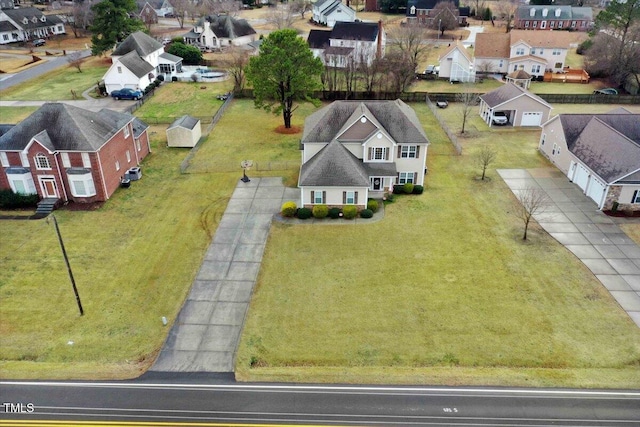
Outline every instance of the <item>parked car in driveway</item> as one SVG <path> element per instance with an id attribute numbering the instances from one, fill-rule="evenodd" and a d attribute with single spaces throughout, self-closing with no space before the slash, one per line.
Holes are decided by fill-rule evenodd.
<path id="1" fill-rule="evenodd" d="M 117 100 L 121 99 L 130 100 L 138 100 L 142 98 L 143 94 L 141 91 L 128 88 L 122 88 L 124 89 L 116 90 L 112 91 L 110 96 Z"/>
<path id="2" fill-rule="evenodd" d="M 495 112 L 494 115 L 493 119 L 493 123 L 496 125 L 504 125 L 508 124 L 508 117 L 507 117 L 505 112 Z"/>
<path id="3" fill-rule="evenodd" d="M 32 43 L 33 46 L 36 47 L 44 46 L 46 44 L 46 40 L 42 39 L 35 39 L 37 40 L 33 40 Z"/>

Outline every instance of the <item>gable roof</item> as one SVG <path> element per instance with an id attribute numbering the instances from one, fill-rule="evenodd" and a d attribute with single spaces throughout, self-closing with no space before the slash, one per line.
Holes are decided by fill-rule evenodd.
<path id="1" fill-rule="evenodd" d="M 62 20 L 56 15 L 44 15 L 38 8 L 28 7 L 30 8 L 8 9 L 3 9 L 2 12 L 6 14 L 8 18 L 23 29 L 33 29 L 43 27 L 51 27 L 52 25 L 61 24 Z M 40 20 L 44 17 L 45 21 L 43 22 Z M 23 22 L 26 17 L 27 23 Z M 33 22 L 33 18 L 36 18 L 35 22 Z"/>
<path id="2" fill-rule="evenodd" d="M 347 22 L 338 21 L 335 24 L 331 32 L 331 39 L 352 40 L 358 40 L 375 41 L 378 35 L 378 23 L 352 22 Z"/>
<path id="3" fill-rule="evenodd" d="M 96 151 L 128 123 L 134 120 L 133 115 L 103 109 L 98 112 L 94 112 L 70 105 L 59 103 L 46 103 L 24 120 L 0 137 L 0 150 L 13 151 L 23 150 L 35 136 L 49 151 Z"/>
<path id="4" fill-rule="evenodd" d="M 0 32 L 14 32 L 18 30 L 18 29 L 14 24 L 7 20 L 3 21 L 0 21 Z"/>
<path id="5" fill-rule="evenodd" d="M 188 129 L 193 130 L 200 121 L 200 120 L 195 118 L 188 115 L 185 115 L 175 120 L 170 126 L 169 126 L 167 130 L 179 127 Z"/>
<path id="6" fill-rule="evenodd" d="M 343 128 L 349 119 L 353 116 L 358 108 L 362 115 L 369 113 L 380 124 L 393 140 L 404 143 L 430 143 L 414 110 L 399 99 L 394 101 L 336 101 L 312 114 L 305 121 L 305 125 L 301 142 L 328 142 L 334 139 Z"/>
<path id="7" fill-rule="evenodd" d="M 311 29 L 307 41 L 310 48 L 315 49 L 321 49 L 329 46 L 330 42 L 331 35 L 332 31 L 321 30 L 317 30 Z"/>
<path id="8" fill-rule="evenodd" d="M 448 2 L 451 0 L 408 0 L 407 5 L 407 15 L 410 15 L 410 10 L 413 5 L 418 10 L 432 10 L 438 3 L 442 1 Z M 459 0 L 452 0 L 457 8 L 459 7 Z"/>
<path id="9" fill-rule="evenodd" d="M 332 186 L 365 187 L 369 187 L 369 177 L 361 161 L 342 144 L 336 140 L 333 140 L 324 147 L 312 158 L 301 166 L 299 182 L 299 186 Z"/>
<path id="10" fill-rule="evenodd" d="M 528 91 L 521 87 L 509 82 L 499 88 L 479 96 L 489 107 L 494 108 L 511 100 L 522 96 L 526 96 L 550 108 L 552 107 L 548 103 L 538 96 Z"/>
<path id="11" fill-rule="evenodd" d="M 516 11 L 516 15 L 518 19 L 523 20 L 537 21 L 542 20 L 560 20 L 585 19 L 592 20 L 593 14 L 591 7 L 576 7 L 560 5 L 559 6 L 547 5 L 530 5 L 528 6 L 519 6 Z M 544 13 L 545 9 L 547 11 L 545 17 Z M 533 17 L 531 14 L 533 10 Z"/>
<path id="12" fill-rule="evenodd" d="M 510 44 L 511 46 L 520 41 L 522 41 L 535 48 L 563 48 L 568 49 L 571 43 L 576 41 L 581 37 L 580 35 L 569 31 L 555 30 L 538 31 L 532 30 L 513 30 L 508 33 L 510 37 Z"/>
<path id="13" fill-rule="evenodd" d="M 134 50 L 116 60 L 121 64 L 133 73 L 136 77 L 140 78 L 156 69 L 150 64 L 141 58 Z"/>
<path id="14" fill-rule="evenodd" d="M 507 33 L 477 33 L 476 38 L 475 49 L 474 54 L 476 58 L 508 58 L 510 49 L 510 35 Z"/>
<path id="15" fill-rule="evenodd" d="M 456 49 L 460 51 L 466 59 L 470 62 L 472 62 L 472 59 L 467 50 L 465 46 L 459 40 L 455 40 L 457 41 L 449 47 L 439 58 L 439 60 L 441 60 L 446 57 Z"/>
<path id="16" fill-rule="evenodd" d="M 117 45 L 116 49 L 113 51 L 112 56 L 116 56 L 125 55 L 130 52 L 135 51 L 141 57 L 146 56 L 158 50 L 163 48 L 161 43 L 141 31 L 137 31 L 129 35 L 124 41 Z"/>
<path id="17" fill-rule="evenodd" d="M 224 38 L 233 39 L 248 35 L 256 34 L 256 32 L 245 19 L 236 19 L 228 15 L 211 15 L 206 17 L 202 18 L 198 22 L 197 26 L 203 26 L 205 20 L 210 23 L 210 28 L 218 38 Z"/>

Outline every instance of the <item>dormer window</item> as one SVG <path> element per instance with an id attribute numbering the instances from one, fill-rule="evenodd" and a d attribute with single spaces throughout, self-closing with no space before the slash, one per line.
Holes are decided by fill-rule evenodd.
<path id="1" fill-rule="evenodd" d="M 415 15 L 416 11 L 416 7 L 412 5 L 410 9 L 410 13 L 411 15 Z"/>
<path id="2" fill-rule="evenodd" d="M 37 23 L 38 21 L 37 17 L 34 16 L 32 19 L 33 24 L 34 23 Z"/>
<path id="3" fill-rule="evenodd" d="M 43 15 L 40 19 L 41 22 L 46 22 L 46 17 Z"/>
<path id="4" fill-rule="evenodd" d="M 29 23 L 27 22 L 29 22 L 27 18 L 25 17 L 22 22 L 24 23 L 22 24 L 26 24 L 25 25 Z"/>

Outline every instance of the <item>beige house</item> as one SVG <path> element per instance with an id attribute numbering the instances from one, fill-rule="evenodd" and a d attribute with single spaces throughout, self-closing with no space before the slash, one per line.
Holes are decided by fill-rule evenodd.
<path id="1" fill-rule="evenodd" d="M 187 115 L 184 115 L 172 123 L 166 131 L 167 137 L 167 145 L 170 147 L 194 147 L 198 142 L 201 136 L 201 125 L 200 120 Z"/>
<path id="2" fill-rule="evenodd" d="M 596 203 L 598 209 L 610 209 L 615 201 L 624 209 L 640 210 L 640 114 L 633 114 L 624 109 L 620 108 L 605 114 L 560 114 L 543 124 L 539 147 L 539 151 L 544 155 L 587 195 Z"/>
<path id="3" fill-rule="evenodd" d="M 447 49 L 439 58 L 439 78 L 445 78 L 452 82 L 475 82 L 475 73 L 473 70 L 473 61 L 466 48 L 461 42 L 457 41 Z"/>
<path id="4" fill-rule="evenodd" d="M 392 190 L 394 184 L 412 183 L 418 185 L 424 184 L 426 158 L 429 141 L 413 109 L 400 100 L 390 101 L 336 101 L 306 118 L 302 141 L 302 163 L 298 185 L 301 191 L 300 206 L 310 207 L 318 203 L 333 206 L 356 205 L 359 209 L 366 207 L 368 198 L 382 197 L 385 192 Z"/>
<path id="5" fill-rule="evenodd" d="M 486 123 L 492 126 L 495 122 L 496 113 L 504 113 L 512 126 L 539 126 L 548 120 L 552 107 L 541 98 L 519 86 L 512 83 L 508 83 L 499 88 L 480 96 L 480 102 L 479 113 Z"/>

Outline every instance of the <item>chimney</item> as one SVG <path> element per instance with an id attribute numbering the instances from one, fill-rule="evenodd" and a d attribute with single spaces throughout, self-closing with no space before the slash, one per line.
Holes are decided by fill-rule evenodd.
<path id="1" fill-rule="evenodd" d="M 378 22 L 378 31 L 377 50 L 376 55 L 377 59 L 383 58 L 382 57 L 382 47 L 383 27 L 382 22 L 380 19 Z"/>

